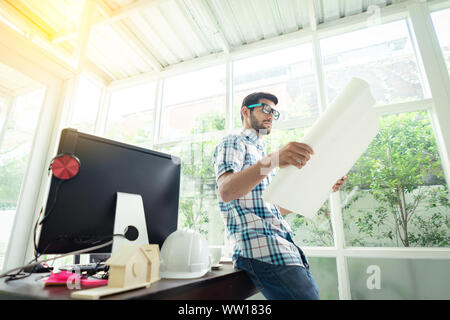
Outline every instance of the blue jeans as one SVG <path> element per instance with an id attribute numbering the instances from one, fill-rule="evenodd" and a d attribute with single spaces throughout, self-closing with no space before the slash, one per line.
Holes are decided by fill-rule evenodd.
<path id="1" fill-rule="evenodd" d="M 305 262 L 305 267 L 300 266 L 284 265 L 280 266 L 263 262 L 251 258 L 238 257 L 234 268 L 245 270 L 257 289 L 263 294 L 266 299 L 271 300 L 318 300 L 320 299 L 317 285 L 309 269 L 309 265 Z"/>

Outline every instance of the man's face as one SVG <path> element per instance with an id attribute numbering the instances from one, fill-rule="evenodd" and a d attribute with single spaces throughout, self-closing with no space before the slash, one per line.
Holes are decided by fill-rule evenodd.
<path id="1" fill-rule="evenodd" d="M 249 108 L 248 110 L 250 127 L 257 131 L 258 134 L 266 135 L 270 134 L 273 118 L 273 113 L 267 114 L 262 111 L 262 107 L 255 107 L 251 113 Z M 264 103 L 268 104 L 273 107 L 275 107 L 275 103 L 270 100 L 264 98 L 260 99 L 258 103 Z"/>

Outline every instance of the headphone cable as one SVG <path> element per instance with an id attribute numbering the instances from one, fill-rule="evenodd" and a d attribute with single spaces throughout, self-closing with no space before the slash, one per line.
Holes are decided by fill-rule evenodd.
<path id="1" fill-rule="evenodd" d="M 16 271 L 18 271 L 19 274 L 23 269 L 33 267 L 42 263 L 55 260 L 71 255 L 76 255 L 96 250 L 107 246 L 112 244 L 114 240 L 111 240 L 103 244 L 88 248 L 75 251 L 57 256 L 52 258 L 46 259 L 22 266 L 11 269 L 1 274 L 0 273 L 0 278 L 2 278 L 6 276 L 15 276 L 9 274 Z M 121 234 L 115 234 L 112 236 L 121 236 L 126 238 L 125 235 Z"/>
<path id="2" fill-rule="evenodd" d="M 55 188 L 55 192 L 54 196 L 53 201 L 49 209 L 44 216 L 42 220 L 43 221 L 40 221 L 39 225 L 42 225 L 48 218 L 53 210 L 56 203 L 57 197 L 58 192 L 61 185 L 65 180 L 61 180 L 61 178 L 58 182 L 58 183 Z"/>

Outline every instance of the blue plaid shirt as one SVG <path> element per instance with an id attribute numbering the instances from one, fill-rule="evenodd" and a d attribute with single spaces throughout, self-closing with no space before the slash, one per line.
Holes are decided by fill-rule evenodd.
<path id="1" fill-rule="evenodd" d="M 277 265 L 304 265 L 300 254 L 301 250 L 293 242 L 293 235 L 289 225 L 281 215 L 278 206 L 263 202 L 262 193 L 270 183 L 274 175 L 273 171 L 269 174 L 251 191 L 240 198 L 227 202 L 223 202 L 217 190 L 217 178 L 227 171 L 239 172 L 253 165 L 266 155 L 264 150 L 265 144 L 252 129 L 245 129 L 239 134 L 227 135 L 216 148 L 214 154 L 214 162 L 216 177 L 216 191 L 218 195 L 220 209 L 226 225 L 228 238 L 234 244 L 233 263 L 237 260 L 238 256 L 255 259 L 260 261 Z"/>

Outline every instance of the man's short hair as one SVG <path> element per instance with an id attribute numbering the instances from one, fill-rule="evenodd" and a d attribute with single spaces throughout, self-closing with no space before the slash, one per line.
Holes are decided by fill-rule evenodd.
<path id="1" fill-rule="evenodd" d="M 278 102 L 278 98 L 274 95 L 269 93 L 263 92 L 256 92 L 248 95 L 244 98 L 240 109 L 241 111 L 244 106 L 248 106 L 250 105 L 259 103 L 260 98 L 261 99 L 266 99 L 272 101 L 276 106 Z M 243 116 L 241 112 L 241 121 L 243 122 L 244 117 Z M 250 109 L 251 113 L 254 109 Z"/>

